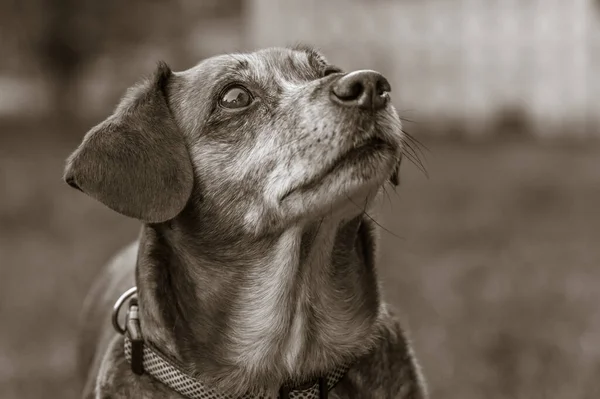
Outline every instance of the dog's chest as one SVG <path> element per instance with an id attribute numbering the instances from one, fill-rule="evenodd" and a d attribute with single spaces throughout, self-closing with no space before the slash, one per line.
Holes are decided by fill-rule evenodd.
<path id="1" fill-rule="evenodd" d="M 300 260 L 300 250 L 302 229 L 298 227 L 287 232 L 281 237 L 268 265 L 253 274 L 241 291 L 234 326 L 234 350 L 246 364 L 263 364 L 275 358 L 282 359 L 284 367 L 291 373 L 298 367 L 307 348 L 307 330 L 309 326 L 307 311 L 312 307 L 311 292 L 318 283 L 319 273 L 323 273 L 323 264 L 329 260 L 331 250 L 324 250 L 331 247 L 330 242 L 322 242 L 329 240 L 325 231 L 318 233 L 321 245 L 312 247 L 304 259 Z"/>

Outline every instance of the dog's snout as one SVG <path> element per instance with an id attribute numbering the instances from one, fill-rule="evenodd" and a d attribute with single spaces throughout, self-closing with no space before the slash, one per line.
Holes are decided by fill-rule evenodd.
<path id="1" fill-rule="evenodd" d="M 356 107 L 363 109 L 376 110 L 383 109 L 389 100 L 389 93 L 391 90 L 390 84 L 386 78 L 378 72 L 369 70 L 363 70 L 350 73 L 344 76 L 335 82 L 331 89 L 332 97 L 334 101 L 345 106 Z"/>

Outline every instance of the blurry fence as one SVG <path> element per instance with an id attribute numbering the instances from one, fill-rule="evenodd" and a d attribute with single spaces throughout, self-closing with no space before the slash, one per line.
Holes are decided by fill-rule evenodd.
<path id="1" fill-rule="evenodd" d="M 43 116 L 73 118 L 90 116 L 96 118 L 109 112 L 128 86 L 151 72 L 159 60 L 165 60 L 176 70 L 188 68 L 204 57 L 225 51 L 233 51 L 238 48 L 241 34 L 244 0 L 132 0 L 125 2 L 118 0 L 29 0 L 24 2 L 14 1 L 0 1 L 0 50 L 4 56 L 0 58 L 0 117 L 13 117 L 17 118 Z"/>
<path id="2" fill-rule="evenodd" d="M 383 71 L 392 83 L 394 100 L 406 117 L 427 124 L 443 133 L 454 127 L 475 135 L 496 131 L 506 125 L 525 125 L 540 136 L 563 135 L 599 135 L 600 99 L 597 51 L 599 40 L 599 10 L 593 0 L 327 0 L 251 0 L 248 28 L 252 45 L 259 47 L 304 41 L 322 48 L 330 60 L 347 69 L 370 68 Z"/>
<path id="3" fill-rule="evenodd" d="M 64 86 L 76 75 L 68 68 L 64 74 L 47 74 L 49 62 L 58 58 L 56 48 L 80 48 L 74 92 L 70 95 L 80 97 L 62 107 L 94 115 L 107 113 L 126 88 L 142 75 L 149 73 L 158 60 L 164 59 L 177 70 L 189 67 L 202 58 L 218 53 L 302 42 L 321 48 L 331 61 L 346 70 L 365 68 L 381 70 L 392 83 L 394 102 L 405 118 L 416 121 L 416 128 L 440 134 L 465 133 L 475 136 L 512 132 L 533 132 L 541 137 L 563 136 L 580 137 L 600 135 L 600 0 L 208 0 L 200 2 L 192 0 L 119 1 L 33 0 L 29 2 L 0 3 L 0 48 L 7 56 L 0 60 L 0 115 L 48 112 L 65 98 Z M 49 35 L 65 42 L 60 46 L 42 50 L 46 63 L 37 56 Z"/>

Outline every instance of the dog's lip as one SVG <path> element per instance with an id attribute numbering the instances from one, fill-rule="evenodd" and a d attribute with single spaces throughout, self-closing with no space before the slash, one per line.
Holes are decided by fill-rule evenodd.
<path id="1" fill-rule="evenodd" d="M 292 187 L 281 196 L 279 201 L 282 202 L 293 193 L 300 190 L 308 190 L 319 184 L 325 177 L 338 170 L 362 155 L 367 151 L 371 152 L 380 149 L 393 147 L 392 144 L 379 137 L 371 137 L 348 151 L 342 154 L 333 162 L 319 174 L 300 184 Z"/>

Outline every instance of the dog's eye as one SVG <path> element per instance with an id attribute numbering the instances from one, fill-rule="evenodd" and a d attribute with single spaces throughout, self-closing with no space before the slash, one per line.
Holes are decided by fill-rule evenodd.
<path id="1" fill-rule="evenodd" d="M 341 73 L 342 71 L 340 68 L 332 66 L 327 66 L 329 67 L 326 67 L 323 73 L 324 78 L 325 77 L 336 73 Z"/>
<path id="2" fill-rule="evenodd" d="M 247 89 L 239 85 L 235 85 L 237 86 L 232 86 L 226 89 L 220 97 L 219 103 L 222 107 L 230 109 L 238 109 L 243 108 L 249 106 L 252 102 L 253 98 L 251 94 Z"/>

